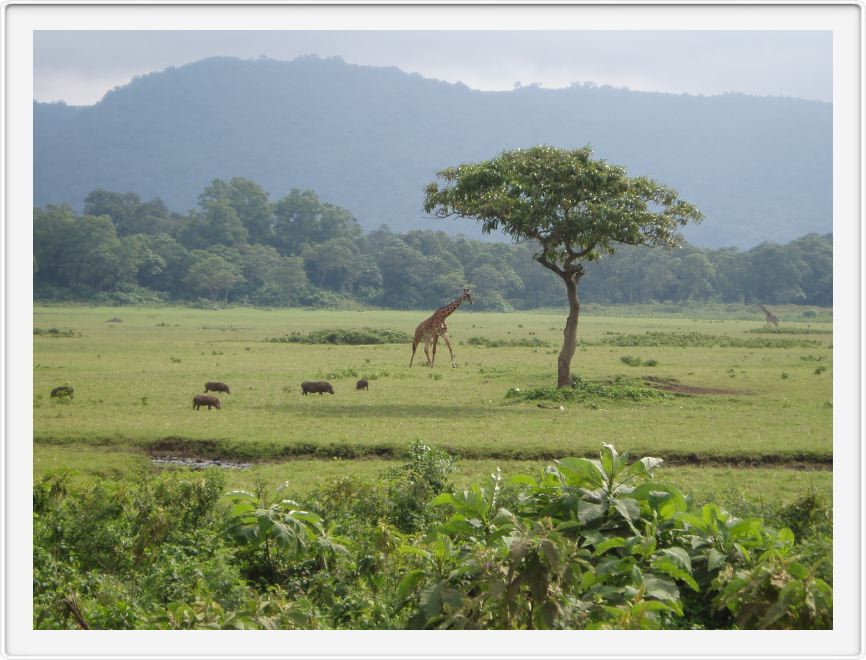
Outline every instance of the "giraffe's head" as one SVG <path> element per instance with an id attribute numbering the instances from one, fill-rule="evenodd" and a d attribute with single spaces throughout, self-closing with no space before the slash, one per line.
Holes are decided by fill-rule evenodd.
<path id="1" fill-rule="evenodd" d="M 463 299 L 468 300 L 469 303 L 472 304 L 472 299 L 468 288 L 464 288 L 461 298 L 461 300 Z"/>

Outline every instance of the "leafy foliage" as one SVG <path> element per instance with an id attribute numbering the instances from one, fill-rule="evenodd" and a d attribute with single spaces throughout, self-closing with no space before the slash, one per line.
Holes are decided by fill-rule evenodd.
<path id="1" fill-rule="evenodd" d="M 34 281 L 36 297 L 49 300 L 86 300 L 119 306 L 177 300 L 190 304 L 212 304 L 203 297 L 257 305 L 323 307 L 343 307 L 360 303 L 396 308 L 435 308 L 468 284 L 478 296 L 478 309 L 496 311 L 562 306 L 562 283 L 555 275 L 537 266 L 531 242 L 510 245 L 451 237 L 440 231 L 414 231 L 400 235 L 383 226 L 365 235 L 349 211 L 320 200 L 314 192 L 294 190 L 274 203 L 254 181 L 237 177 L 225 181 L 216 179 L 200 193 L 200 206 L 186 214 L 171 213 L 159 198 L 143 202 L 137 194 L 96 190 L 87 197 L 84 216 L 65 205 L 34 209 Z M 586 263 L 585 299 L 601 302 L 702 301 L 832 304 L 832 236 L 810 235 L 774 249 L 789 265 L 784 280 L 761 264 L 766 245 L 743 252 L 734 249 L 702 250 L 687 244 L 675 251 L 625 245 L 603 261 Z M 756 321 L 764 315 L 754 307 Z"/>
<path id="2" fill-rule="evenodd" d="M 34 628 L 171 629 L 521 629 L 832 628 L 832 590 L 822 575 L 824 557 L 808 562 L 790 528 L 771 526 L 759 516 L 738 517 L 712 503 L 697 506 L 675 486 L 656 479 L 662 460 L 650 457 L 635 460 L 605 443 L 596 459 L 573 457 L 559 460 L 539 474 L 504 477 L 496 470 L 485 483 L 456 491 L 449 482 L 454 458 L 415 441 L 409 448 L 407 462 L 374 483 L 344 477 L 315 489 L 304 506 L 285 496 L 292 486 L 224 493 L 219 471 L 139 477 L 130 482 L 73 483 L 62 473 L 46 477 L 34 485 Z M 790 520 L 805 538 L 828 525 L 826 505 L 812 497 L 773 514 L 778 521 Z"/>

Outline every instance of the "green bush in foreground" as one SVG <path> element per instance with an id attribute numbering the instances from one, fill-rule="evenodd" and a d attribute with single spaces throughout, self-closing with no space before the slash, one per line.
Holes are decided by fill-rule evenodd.
<path id="1" fill-rule="evenodd" d="M 34 628 L 172 629 L 404 629 L 408 628 L 523 629 L 831 628 L 833 592 L 824 578 L 822 562 L 830 556 L 827 507 L 813 496 L 774 513 L 773 520 L 736 516 L 711 502 L 699 507 L 675 486 L 654 479 L 661 460 L 648 457 L 635 461 L 604 444 L 598 459 L 564 458 L 537 475 L 491 476 L 487 482 L 458 492 L 449 483 L 454 458 L 416 441 L 405 464 L 373 483 L 347 477 L 322 485 L 301 504 L 287 497 L 289 484 L 272 494 L 264 488 L 226 493 L 220 471 L 142 476 L 127 482 L 100 480 L 73 487 L 62 474 L 49 476 L 34 486 Z M 779 524 L 787 520 L 802 537 Z"/>

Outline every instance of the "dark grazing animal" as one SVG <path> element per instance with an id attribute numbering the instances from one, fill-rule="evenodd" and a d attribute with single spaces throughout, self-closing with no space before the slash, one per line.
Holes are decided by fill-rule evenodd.
<path id="1" fill-rule="evenodd" d="M 64 397 L 73 398 L 73 394 L 74 390 L 71 386 L 67 385 L 62 385 L 56 387 L 51 390 L 50 397 Z"/>
<path id="2" fill-rule="evenodd" d="M 221 405 L 219 399 L 214 396 L 201 394 L 203 395 L 196 395 L 193 399 L 193 408 L 198 411 L 201 406 L 207 405 L 208 411 L 213 407 L 221 410 Z"/>
<path id="3" fill-rule="evenodd" d="M 362 379 L 357 381 L 356 388 L 358 390 L 368 390 L 368 381 L 364 379 Z"/>
<path id="4" fill-rule="evenodd" d="M 326 392 L 327 392 L 333 395 L 334 391 L 332 385 L 325 381 L 305 381 L 301 383 L 302 396 L 311 393 L 318 393 L 321 395 Z"/>
<path id="5" fill-rule="evenodd" d="M 221 392 L 225 392 L 226 394 L 230 394 L 229 386 L 223 383 L 219 382 L 212 382 L 208 381 L 210 382 L 205 383 L 205 388 L 204 392 L 207 393 L 208 391 Z"/>

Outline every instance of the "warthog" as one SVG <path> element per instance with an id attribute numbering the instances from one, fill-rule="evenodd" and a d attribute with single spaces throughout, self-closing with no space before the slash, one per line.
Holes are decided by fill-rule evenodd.
<path id="1" fill-rule="evenodd" d="M 51 390 L 50 397 L 64 397 L 73 398 L 73 394 L 74 390 L 71 386 L 67 385 L 62 385 L 56 387 Z"/>
<path id="2" fill-rule="evenodd" d="M 229 386 L 223 383 L 219 382 L 212 382 L 208 381 L 210 382 L 205 383 L 205 388 L 204 392 L 207 393 L 208 391 L 221 392 L 225 392 L 226 394 L 230 394 Z"/>
<path id="3" fill-rule="evenodd" d="M 331 384 L 325 381 L 318 381 L 314 382 L 310 381 L 306 381 L 301 383 L 302 396 L 311 393 L 318 393 L 321 395 L 326 392 L 327 392 L 333 395 L 334 391 Z"/>
<path id="4" fill-rule="evenodd" d="M 214 396 L 201 394 L 203 395 L 196 395 L 193 399 L 193 407 L 196 411 L 202 406 L 206 405 L 209 411 L 213 407 L 221 410 L 221 405 L 219 399 Z"/>
<path id="5" fill-rule="evenodd" d="M 357 381 L 356 388 L 358 390 L 368 390 L 368 385 L 369 387 L 368 381 L 364 379 L 362 379 Z"/>

